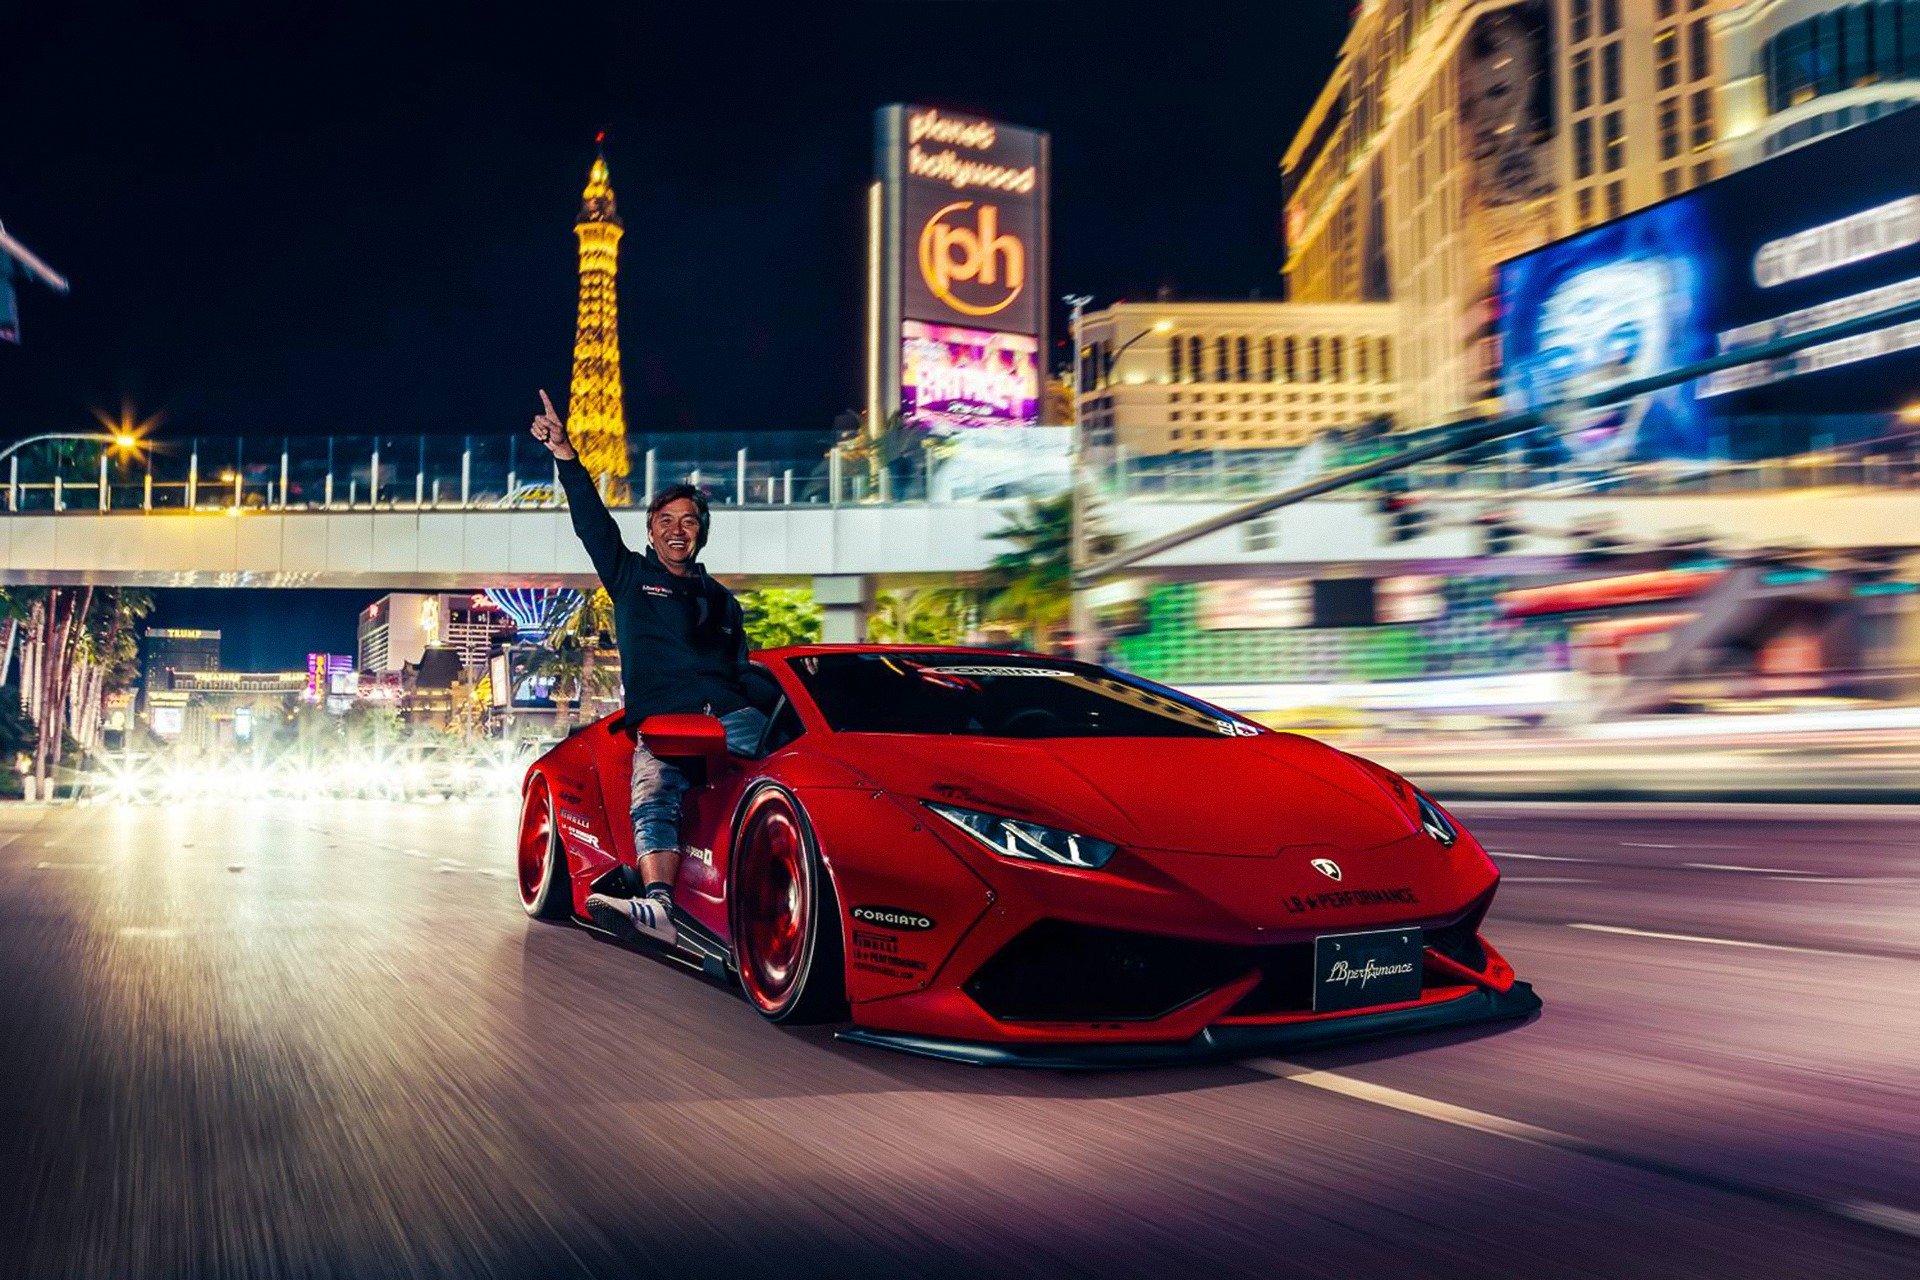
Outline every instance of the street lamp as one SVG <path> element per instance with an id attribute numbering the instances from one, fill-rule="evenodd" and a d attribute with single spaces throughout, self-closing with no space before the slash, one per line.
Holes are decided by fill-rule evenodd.
<path id="1" fill-rule="evenodd" d="M 1084 308 L 1093 301 L 1090 295 L 1065 295 L 1062 300 L 1070 308 L 1074 344 L 1072 368 L 1073 443 L 1069 493 L 1070 632 L 1074 656 L 1090 662 L 1098 657 L 1086 590 L 1070 584 L 1078 582 L 1078 571 L 1087 561 L 1087 495 L 1084 488 L 1086 471 L 1093 460 L 1093 452 L 1087 445 L 1083 417 L 1082 378 Z M 1150 334 L 1164 335 L 1173 329 L 1171 320 L 1162 319 L 1139 331 L 1113 351 L 1099 354 L 1099 378 L 1104 383 L 1126 351 Z"/>
<path id="2" fill-rule="evenodd" d="M 104 442 L 112 449 L 128 453 L 140 445 L 139 437 L 127 432 L 104 433 L 100 432 L 54 432 L 35 435 L 12 443 L 0 449 L 0 461 L 4 461 L 28 445 L 53 440 L 90 440 Z"/>
<path id="3" fill-rule="evenodd" d="M 62 432 L 42 433 L 13 442 L 0 449 L 0 463 L 11 459 L 6 480 L 7 497 L 6 510 L 17 510 L 18 479 L 16 454 L 29 445 L 54 440 L 91 440 L 105 443 L 100 460 L 100 500 L 104 511 L 107 498 L 107 457 L 110 452 L 129 453 L 138 448 L 141 439 L 132 432 L 123 429 L 111 432 Z M 59 508 L 59 481 L 56 475 L 55 502 Z"/>

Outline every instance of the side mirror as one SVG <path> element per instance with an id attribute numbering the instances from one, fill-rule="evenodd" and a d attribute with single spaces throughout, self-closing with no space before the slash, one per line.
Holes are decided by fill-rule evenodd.
<path id="1" fill-rule="evenodd" d="M 697 759 L 710 763 L 724 758 L 727 753 L 725 729 L 718 718 L 703 714 L 660 714 L 646 717 L 639 727 L 640 737 L 648 752 L 662 759 Z"/>

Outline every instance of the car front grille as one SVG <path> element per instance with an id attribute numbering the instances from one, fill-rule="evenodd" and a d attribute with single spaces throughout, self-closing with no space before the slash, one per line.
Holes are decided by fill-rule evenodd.
<path id="1" fill-rule="evenodd" d="M 988 960 L 963 986 L 967 993 L 991 1016 L 1002 1021 L 1094 1022 L 1155 1020 L 1254 968 L 1254 949 L 1159 936 L 1046 919 L 1028 928 Z"/>

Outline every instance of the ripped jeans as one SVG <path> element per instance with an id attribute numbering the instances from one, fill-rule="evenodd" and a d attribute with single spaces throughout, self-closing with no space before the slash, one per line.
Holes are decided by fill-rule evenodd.
<path id="1" fill-rule="evenodd" d="M 630 817 L 633 825 L 636 852 L 642 854 L 657 850 L 677 850 L 680 846 L 680 825 L 683 797 L 690 783 L 682 769 L 649 753 L 637 733 L 630 789 Z M 765 713 L 753 707 L 744 707 L 719 717 L 725 731 L 728 753 L 747 756 L 756 749 L 768 722 Z"/>

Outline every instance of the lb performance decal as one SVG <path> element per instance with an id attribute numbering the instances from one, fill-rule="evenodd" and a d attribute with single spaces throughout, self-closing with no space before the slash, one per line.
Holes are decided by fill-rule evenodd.
<path id="1" fill-rule="evenodd" d="M 1295 914 L 1319 910 L 1366 906 L 1395 905 L 1416 905 L 1419 899 L 1412 888 L 1403 886 L 1383 889 L 1354 889 L 1331 891 L 1316 894 L 1288 896 L 1284 901 L 1287 911 Z"/>
<path id="2" fill-rule="evenodd" d="M 926 931 L 935 927 L 935 920 L 922 913 L 886 906 L 854 906 L 849 913 L 855 921 L 865 924 L 900 931 Z"/>
<path id="3" fill-rule="evenodd" d="M 902 939 L 890 933 L 874 933 L 855 928 L 852 932 L 853 952 L 852 965 L 857 970 L 900 981 L 920 981 L 923 986 L 928 968 L 927 962 L 901 953 Z"/>

